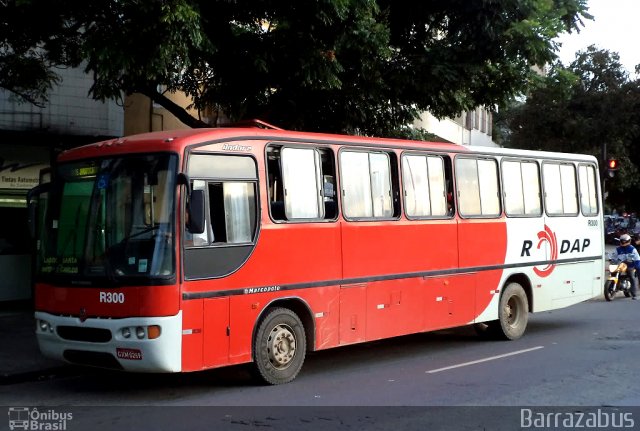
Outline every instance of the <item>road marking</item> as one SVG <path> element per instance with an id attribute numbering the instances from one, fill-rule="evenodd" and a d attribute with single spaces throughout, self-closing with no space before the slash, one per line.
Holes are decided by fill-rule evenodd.
<path id="1" fill-rule="evenodd" d="M 509 353 L 485 358 L 473 361 L 463 363 L 441 368 L 432 370 L 426 371 L 426 373 L 435 373 L 476 364 L 489 361 L 503 358 L 533 351 L 544 348 L 544 346 L 537 346 L 532 348 L 521 350 Z"/>

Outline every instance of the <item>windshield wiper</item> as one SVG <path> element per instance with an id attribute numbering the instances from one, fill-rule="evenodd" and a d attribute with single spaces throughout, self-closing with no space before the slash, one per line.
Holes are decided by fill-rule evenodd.
<path id="1" fill-rule="evenodd" d="M 143 230 L 142 230 L 129 235 L 124 238 L 119 242 L 121 243 L 125 243 L 129 241 L 130 239 L 135 238 L 141 235 L 151 232 L 160 228 L 160 225 L 155 225 L 144 228 Z"/>

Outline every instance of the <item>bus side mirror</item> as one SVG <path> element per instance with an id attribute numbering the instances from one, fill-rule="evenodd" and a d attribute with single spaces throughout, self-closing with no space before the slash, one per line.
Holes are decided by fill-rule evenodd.
<path id="1" fill-rule="evenodd" d="M 194 234 L 200 234 L 204 232 L 205 228 L 205 199 L 204 190 L 193 190 L 190 195 L 189 200 L 189 204 L 187 209 L 188 217 L 187 229 Z"/>
<path id="2" fill-rule="evenodd" d="M 34 240 L 36 237 L 36 226 L 37 210 L 38 206 L 36 201 L 28 201 L 28 225 L 30 237 Z"/>
<path id="3" fill-rule="evenodd" d="M 27 196 L 27 204 L 28 214 L 27 212 L 29 232 L 32 239 L 36 238 L 37 213 L 38 209 L 38 201 L 37 197 L 43 194 L 48 192 L 51 188 L 51 183 L 45 183 L 35 187 L 28 191 Z"/>

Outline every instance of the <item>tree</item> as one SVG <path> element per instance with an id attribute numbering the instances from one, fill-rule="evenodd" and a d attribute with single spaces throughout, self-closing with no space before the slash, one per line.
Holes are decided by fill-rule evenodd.
<path id="1" fill-rule="evenodd" d="M 54 0 L 46 2 L 12 1 L 0 1 L 0 87 L 9 91 L 23 101 L 42 106 L 47 100 L 47 94 L 52 86 L 61 81 L 55 71 L 55 67 L 68 66 L 77 66 L 81 60 L 79 56 L 80 52 L 81 36 L 76 19 L 63 2 Z"/>
<path id="2" fill-rule="evenodd" d="M 143 2 L 132 0 L 97 0 L 89 2 L 50 0 L 46 27 L 32 30 L 34 26 L 23 26 L 16 32 L 16 26 L 26 22 L 25 16 L 45 2 L 34 0 L 7 0 L 0 17 L 0 86 L 28 99 L 28 81 L 37 89 L 55 82 L 55 75 L 34 76 L 19 85 L 6 78 L 18 69 L 5 61 L 9 57 L 22 58 L 33 50 L 46 56 L 37 64 L 48 74 L 52 64 L 75 65 L 82 59 L 95 81 L 90 94 L 97 99 L 117 99 L 133 92 L 143 93 L 178 116 L 185 124 L 196 127 L 204 124 L 166 99 L 158 88 L 188 93 L 197 109 L 213 108 L 223 111 L 234 120 L 257 117 L 287 128 L 392 135 L 415 118 L 419 112 L 427 110 L 440 117 L 451 116 L 480 105 L 503 105 L 514 94 L 525 90 L 533 78 L 531 67 L 554 60 L 556 47 L 552 39 L 561 32 L 578 30 L 586 14 L 586 0 L 435 0 L 420 2 L 381 0 L 339 0 L 292 2 L 269 0 L 174 0 Z M 26 40 L 19 33 L 28 33 Z"/>
<path id="3" fill-rule="evenodd" d="M 640 82 L 631 79 L 621 64 L 617 53 L 591 46 L 587 50 L 578 52 L 574 61 L 567 68 L 557 61 L 551 66 L 546 78 L 542 79 L 539 86 L 531 91 L 524 101 L 514 102 L 495 117 L 502 145 L 517 148 L 591 154 L 599 158 L 602 167 L 607 158 L 619 159 L 621 168 L 613 180 L 608 180 L 608 189 L 611 193 L 611 201 L 620 207 L 624 204 L 629 209 L 639 209 L 640 205 L 625 199 L 625 194 L 639 192 L 638 171 L 640 164 Z"/>

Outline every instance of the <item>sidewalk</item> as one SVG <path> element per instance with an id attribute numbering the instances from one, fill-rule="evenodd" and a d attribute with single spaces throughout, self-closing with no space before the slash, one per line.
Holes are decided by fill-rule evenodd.
<path id="1" fill-rule="evenodd" d="M 35 336 L 35 322 L 33 309 L 31 303 L 8 303 L 0 305 L 0 385 L 13 383 L 24 380 L 32 380 L 49 374 L 53 371 L 65 367 L 64 363 L 46 358 L 40 353 Z"/>

